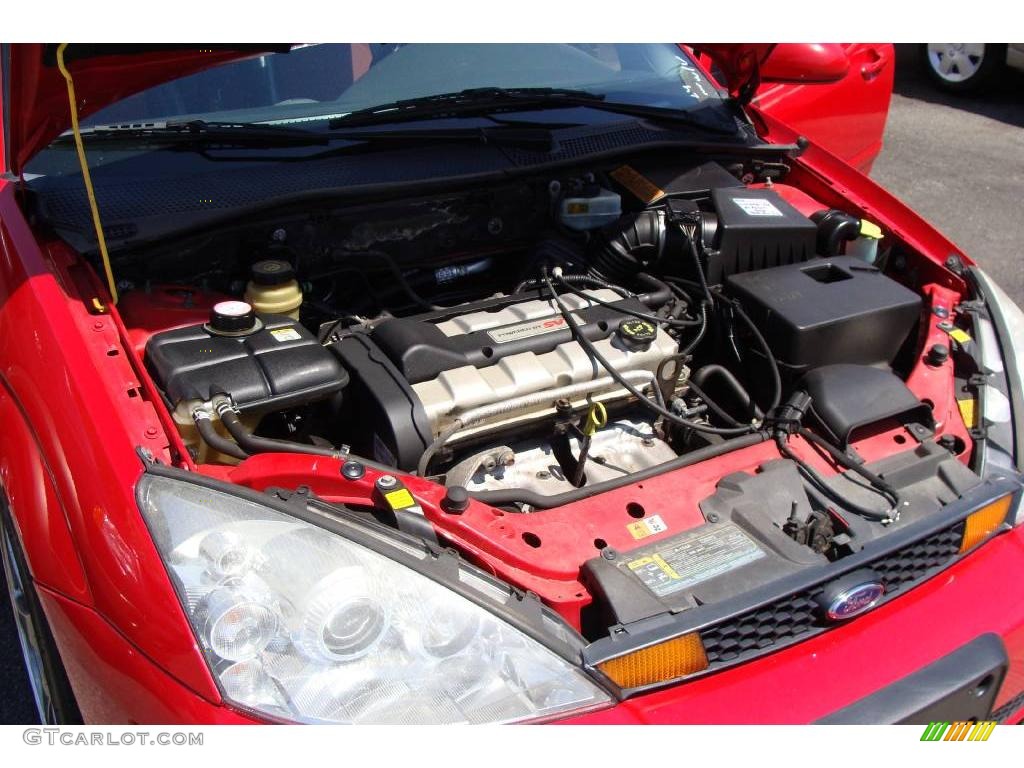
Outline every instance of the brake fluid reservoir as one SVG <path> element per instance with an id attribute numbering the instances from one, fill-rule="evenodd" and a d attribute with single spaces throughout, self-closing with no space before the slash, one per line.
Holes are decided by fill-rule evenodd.
<path id="1" fill-rule="evenodd" d="M 253 264 L 251 270 L 251 278 L 245 290 L 245 300 L 259 313 L 281 314 L 289 316 L 296 320 L 299 320 L 299 311 L 303 298 L 300 286 L 295 278 L 292 266 L 285 260 L 265 260 Z"/>
<path id="2" fill-rule="evenodd" d="M 586 230 L 598 228 L 618 219 L 621 215 L 621 196 L 614 192 L 600 187 L 593 187 L 585 192 L 562 199 L 559 214 L 560 222 L 573 230 Z"/>

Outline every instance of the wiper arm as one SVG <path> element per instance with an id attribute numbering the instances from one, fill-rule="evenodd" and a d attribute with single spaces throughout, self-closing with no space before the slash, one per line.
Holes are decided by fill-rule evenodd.
<path id="1" fill-rule="evenodd" d="M 711 125 L 680 109 L 609 101 L 604 95 L 576 89 L 548 88 L 492 88 L 472 89 L 387 103 L 355 111 L 330 121 L 329 128 L 337 128 L 413 121 L 452 116 L 485 115 L 501 112 L 583 106 L 607 112 L 687 125 L 711 133 L 733 137 L 739 132 L 735 129 Z"/>
<path id="2" fill-rule="evenodd" d="M 603 102 L 605 96 L 582 90 L 544 87 L 503 88 L 497 87 L 484 87 L 395 101 L 357 110 L 331 120 L 329 124 L 330 128 L 419 120 L 450 115 L 457 116 L 488 113 L 493 111 L 565 105 L 575 105 L 580 103 L 597 104 Z"/>

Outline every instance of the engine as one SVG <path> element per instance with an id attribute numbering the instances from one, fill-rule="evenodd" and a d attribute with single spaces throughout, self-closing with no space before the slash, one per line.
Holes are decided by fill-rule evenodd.
<path id="1" fill-rule="evenodd" d="M 758 428 L 808 374 L 842 365 L 881 369 L 894 362 L 917 321 L 921 298 L 882 273 L 876 242 L 867 242 L 857 220 L 839 211 L 809 212 L 810 198 L 780 184 L 749 185 L 750 173 L 707 163 L 660 176 L 655 201 L 637 191 L 641 170 L 598 169 L 578 177 L 533 180 L 507 189 L 400 204 L 275 226 L 270 244 L 234 249 L 261 257 L 226 259 L 203 321 L 155 333 L 146 342 L 145 359 L 197 461 L 232 462 L 266 449 L 356 456 L 479 492 L 515 488 L 539 498 L 622 479 Z M 874 419 L 914 409 L 901 382 L 886 380 L 893 406 L 875 410 Z"/>
<path id="2" fill-rule="evenodd" d="M 565 399 L 575 408 L 588 401 L 612 404 L 629 394 L 587 355 L 552 299 L 535 295 L 517 294 L 458 307 L 458 312 L 446 311 L 386 320 L 368 331 L 348 334 L 331 344 L 369 401 L 378 400 L 367 426 L 375 431 L 375 458 L 412 470 L 432 441 L 457 425 L 448 442 L 451 446 L 481 434 L 514 433 L 554 415 L 556 401 Z M 564 302 L 578 325 L 578 332 L 593 343 L 616 370 L 641 387 L 655 382 L 659 365 L 678 351 L 677 341 L 651 323 L 634 329 L 635 313 L 649 310 L 638 298 L 623 298 L 613 290 L 599 288 L 565 296 Z M 396 400 L 408 401 L 405 408 L 393 408 Z"/>

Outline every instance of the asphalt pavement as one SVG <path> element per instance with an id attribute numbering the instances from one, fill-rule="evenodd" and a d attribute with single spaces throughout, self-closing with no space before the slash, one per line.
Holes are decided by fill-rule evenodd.
<path id="1" fill-rule="evenodd" d="M 916 46 L 897 45 L 896 81 L 885 136 L 885 146 L 872 171 L 872 177 L 934 225 L 983 268 L 1020 306 L 1024 307 L 1024 94 L 1024 71 L 1006 70 L 991 90 L 977 97 L 951 96 L 935 89 L 916 60 Z"/>
<path id="2" fill-rule="evenodd" d="M 896 81 L 885 138 L 885 148 L 875 164 L 872 177 L 910 205 L 945 234 L 995 278 L 1016 302 L 1024 306 L 1024 108 L 1024 72 L 1008 71 L 990 92 L 978 97 L 949 96 L 934 89 L 915 60 L 913 46 L 898 46 Z M 36 722 L 9 606 L 0 604 L 0 723 L 19 724 Z"/>

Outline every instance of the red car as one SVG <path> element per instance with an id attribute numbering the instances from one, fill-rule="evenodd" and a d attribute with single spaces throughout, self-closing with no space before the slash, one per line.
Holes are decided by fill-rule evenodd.
<path id="1" fill-rule="evenodd" d="M 966 254 L 863 175 L 878 150 L 893 77 L 890 45 L 346 45 L 255 47 L 3 45 L 3 177 L 0 181 L 0 467 L 4 566 L 35 698 L 45 722 L 474 722 L 674 723 L 1018 721 L 1024 709 L 1022 466 L 1024 315 Z"/>

